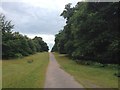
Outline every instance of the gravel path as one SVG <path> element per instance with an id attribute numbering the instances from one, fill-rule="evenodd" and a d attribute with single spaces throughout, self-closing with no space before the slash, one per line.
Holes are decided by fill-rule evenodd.
<path id="1" fill-rule="evenodd" d="M 76 82 L 72 76 L 64 71 L 64 70 L 61 69 L 59 64 L 57 62 L 53 54 L 51 52 L 50 54 L 50 61 L 48 67 L 47 74 L 46 72 L 46 77 L 45 86 L 43 87 L 48 88 L 83 88 L 83 86 Z"/>

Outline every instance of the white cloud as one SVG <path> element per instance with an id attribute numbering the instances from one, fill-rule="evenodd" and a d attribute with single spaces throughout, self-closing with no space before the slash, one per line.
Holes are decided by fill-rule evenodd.
<path id="1" fill-rule="evenodd" d="M 58 10 L 59 11 L 51 10 L 50 10 L 46 8 L 34 7 L 29 5 L 25 3 L 11 2 L 4 2 L 2 6 L 3 10 L 7 12 L 5 14 L 7 18 L 7 19 L 12 20 L 12 23 L 15 24 L 15 30 L 20 32 L 23 33 L 46 33 L 53 34 L 57 33 L 60 29 L 62 29 L 65 24 L 65 20 L 61 17 L 60 18 L 60 13 L 62 13 Z"/>
<path id="2" fill-rule="evenodd" d="M 35 36 L 42 37 L 45 42 L 52 44 L 54 44 L 54 40 L 55 36 L 51 34 L 23 34 L 26 35 L 30 38 L 33 39 Z"/>
<path id="3" fill-rule="evenodd" d="M 23 2 L 30 5 L 34 7 L 46 8 L 52 10 L 60 10 L 60 11 L 64 9 L 65 5 L 68 3 L 73 3 L 74 6 L 78 1 L 83 1 L 81 0 L 2 0 L 2 2 Z"/>
<path id="4" fill-rule="evenodd" d="M 59 30 L 63 29 L 64 24 L 65 26 L 65 21 L 61 16 L 60 18 L 60 13 L 62 12 L 64 8 L 67 3 L 73 3 L 74 6 L 79 0 L 2 0 L 2 7 L 0 7 L 0 11 L 1 11 L 6 15 L 7 19 L 8 20 L 12 20 L 12 22 L 15 26 L 15 31 L 17 31 L 23 34 L 26 34 L 28 37 L 33 38 L 36 36 L 38 36 L 42 37 L 44 41 L 48 44 L 49 48 L 51 49 L 54 44 L 54 40 L 55 38 L 54 34 L 56 34 Z"/>

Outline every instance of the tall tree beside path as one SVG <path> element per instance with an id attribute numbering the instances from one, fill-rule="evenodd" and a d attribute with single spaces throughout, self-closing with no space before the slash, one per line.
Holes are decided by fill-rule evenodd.
<path id="1" fill-rule="evenodd" d="M 88 60 L 96 61 L 104 64 L 109 63 L 118 63 L 119 54 L 120 50 L 120 38 L 119 25 L 120 21 L 119 14 L 120 16 L 119 7 L 119 2 L 78 2 L 75 7 L 71 7 L 70 5 L 72 4 L 67 4 L 61 15 L 62 16 L 66 19 L 66 25 L 65 25 L 63 30 L 62 30 L 57 34 L 56 35 L 55 40 L 55 44 L 53 48 L 52 47 L 52 51 L 57 51 L 60 53 L 65 53 L 69 55 L 71 57 L 75 59 Z"/>
<path id="2" fill-rule="evenodd" d="M 47 45 L 46 42 L 43 41 L 41 37 L 37 37 L 37 36 L 33 39 L 28 38 L 26 35 L 24 36 L 18 32 L 13 32 L 14 26 L 11 22 L 12 21 L 7 21 L 5 17 L 5 15 L 1 14 L 0 15 L 0 30 L 2 33 L 2 57 L 3 59 L 16 58 L 30 55 L 31 54 L 35 54 L 33 53 L 47 51 L 49 50 Z"/>

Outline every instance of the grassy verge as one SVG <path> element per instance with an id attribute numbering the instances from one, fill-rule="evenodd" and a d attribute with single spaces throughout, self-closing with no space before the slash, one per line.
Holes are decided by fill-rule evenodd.
<path id="1" fill-rule="evenodd" d="M 43 53 L 38 53 L 34 55 L 29 56 L 21 59 L 9 60 L 3 60 L 2 63 L 2 87 L 5 88 L 43 88 L 45 79 L 45 74 L 48 64 L 49 60 L 48 62 L 49 57 L 47 52 Z"/>
<path id="2" fill-rule="evenodd" d="M 2 89 L 2 60 L 0 58 L 0 90 Z"/>
<path id="3" fill-rule="evenodd" d="M 57 54 L 59 53 L 54 53 L 55 57 L 60 65 L 61 65 L 61 69 L 62 68 L 69 73 L 74 76 L 74 78 L 86 88 L 118 88 L 118 77 L 114 76 L 114 73 L 117 72 L 117 69 L 110 68 L 104 67 L 105 68 L 101 67 L 90 66 L 78 64 L 72 60 L 67 57 L 63 55 Z"/>

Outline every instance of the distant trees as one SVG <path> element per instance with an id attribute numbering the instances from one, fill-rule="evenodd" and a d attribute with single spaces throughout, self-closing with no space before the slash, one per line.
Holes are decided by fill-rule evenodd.
<path id="1" fill-rule="evenodd" d="M 60 53 L 65 53 L 69 55 L 71 57 L 75 59 L 87 60 L 98 61 L 96 62 L 107 63 L 118 63 L 118 59 L 119 57 L 118 55 L 120 51 L 120 36 L 119 27 L 120 19 L 118 15 L 120 15 L 120 13 L 118 9 L 119 3 L 117 2 L 111 3 L 113 2 L 78 2 L 76 6 L 72 8 L 69 6 L 72 4 L 68 4 L 65 6 L 65 10 L 62 12 L 61 16 L 63 16 L 66 20 L 66 25 L 65 25 L 63 30 L 62 30 L 56 35 L 55 40 L 55 44 L 53 48 L 52 47 L 52 51 L 56 51 Z"/>
<path id="2" fill-rule="evenodd" d="M 37 37 L 37 35 L 33 40 L 35 43 L 36 51 L 39 52 L 40 50 L 40 52 L 44 51 L 48 51 L 48 47 L 46 43 L 43 41 L 41 37 Z"/>
<path id="3" fill-rule="evenodd" d="M 48 47 L 47 44 L 43 41 L 41 37 L 37 37 L 37 36 L 33 39 L 28 38 L 27 36 L 23 36 L 22 34 L 19 34 L 19 32 L 13 32 L 12 30 L 14 27 L 15 26 L 11 24 L 11 21 L 7 21 L 5 20 L 5 16 L 2 14 L 0 14 L 0 31 L 2 31 L 2 58 L 4 59 L 15 58 L 25 56 L 29 56 L 27 55 L 33 54 L 37 52 L 39 52 L 48 51 Z"/>

